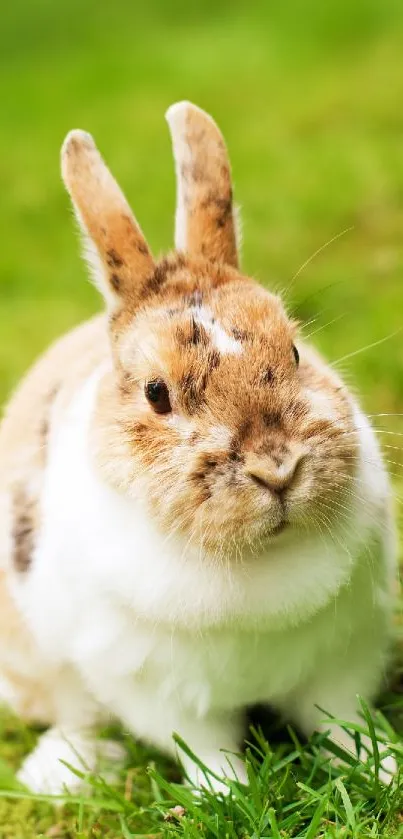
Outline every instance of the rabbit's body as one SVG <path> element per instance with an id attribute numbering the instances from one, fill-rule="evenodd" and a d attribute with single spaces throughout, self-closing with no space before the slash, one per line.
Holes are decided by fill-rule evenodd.
<path id="1" fill-rule="evenodd" d="M 56 721 L 57 713 L 53 700 L 53 687 L 61 661 L 54 662 L 37 644 L 35 634 L 29 622 L 16 607 L 16 599 L 27 590 L 34 557 L 39 552 L 43 518 L 43 492 L 49 465 L 49 441 L 66 415 L 65 409 L 80 386 L 103 359 L 107 359 L 109 351 L 104 318 L 98 317 L 74 330 L 56 343 L 37 363 L 24 379 L 7 407 L 0 430 L 0 509 L 3 524 L 0 539 L 0 662 L 0 694 L 10 699 L 15 710 L 25 718 L 47 723 Z"/>
<path id="2" fill-rule="evenodd" d="M 147 322 L 142 308 L 132 329 L 124 311 L 111 316 L 112 343 L 105 318 L 94 319 L 57 343 L 29 374 L 8 408 L 0 434 L 0 464 L 2 527 L 0 563 L 0 674 L 3 693 L 20 714 L 53 724 L 23 768 L 21 778 L 37 789 L 57 789 L 72 778 L 57 758 L 72 762 L 76 750 L 90 766 L 95 762 L 95 745 L 85 734 L 97 721 L 113 716 L 137 735 L 169 751 L 176 730 L 212 769 L 229 768 L 219 750 L 237 751 L 242 740 L 245 706 L 268 701 L 309 733 L 322 725 L 323 709 L 339 718 L 354 718 L 357 693 L 371 699 L 381 683 L 387 661 L 395 559 L 394 535 L 387 478 L 373 430 L 336 375 L 309 349 L 300 346 L 303 393 L 314 405 L 312 417 L 295 391 L 293 367 L 278 354 L 276 339 L 288 342 L 286 323 L 276 301 L 228 268 L 199 257 L 190 262 L 179 254 L 160 264 L 151 275 L 151 300 L 163 282 L 165 296 Z M 155 417 L 137 386 L 140 365 L 152 360 L 156 376 L 162 367 L 155 362 L 158 342 L 165 341 L 164 362 L 180 382 L 175 399 L 185 401 L 175 413 L 159 378 L 147 399 L 158 404 Z M 116 241 L 107 251 L 114 293 L 128 280 L 118 272 L 127 261 Z M 304 506 L 307 485 L 317 504 L 317 526 L 306 525 Z M 192 376 L 176 350 L 168 353 L 170 330 L 192 363 Z M 286 441 L 284 426 L 294 423 L 295 450 Z M 65 152 L 73 159 L 79 143 L 75 134 Z M 266 348 L 264 318 L 270 316 L 272 336 Z M 211 391 L 215 421 L 206 421 Z M 256 379 L 265 352 L 264 380 Z M 231 261 L 231 237 L 227 238 L 227 261 Z M 148 259 L 141 241 L 135 252 Z M 226 387 L 240 388 L 231 400 Z M 221 236 L 228 216 L 216 226 Z M 234 757 L 235 768 L 241 775 L 244 767 Z M 280 399 L 289 406 L 280 417 Z M 337 728 L 337 739 L 345 742 L 344 732 Z M 199 511 L 210 517 L 207 529 Z"/>

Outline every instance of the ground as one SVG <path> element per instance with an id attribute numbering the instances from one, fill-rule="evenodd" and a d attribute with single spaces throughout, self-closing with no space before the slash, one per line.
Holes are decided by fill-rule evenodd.
<path id="1" fill-rule="evenodd" d="M 2 12 L 0 39 L 0 230 L 0 396 L 4 401 L 34 357 L 55 337 L 96 310 L 101 304 L 81 265 L 68 202 L 59 177 L 58 151 L 68 129 L 79 127 L 90 130 L 124 188 L 155 252 L 172 246 L 174 182 L 170 145 L 162 114 L 172 102 L 187 97 L 214 114 L 225 133 L 231 153 L 237 200 L 242 206 L 244 240 L 243 267 L 271 288 L 283 290 L 290 309 L 307 325 L 305 332 L 345 373 L 383 438 L 400 511 L 403 418 L 403 281 L 403 67 L 402 63 L 403 5 L 399 0 L 286 0 L 274 3 L 207 0 L 202 4 L 96 0 L 14 0 Z M 383 790 L 359 766 L 352 770 L 321 768 L 317 744 L 301 745 L 294 734 L 259 742 L 263 763 L 252 749 L 248 757 L 251 785 L 249 796 L 235 786 L 227 803 L 208 795 L 195 802 L 186 790 L 166 783 L 176 779 L 175 768 L 125 738 L 129 749 L 128 766 L 117 785 L 96 784 L 92 797 L 57 810 L 48 802 L 20 796 L 12 771 L 37 735 L 4 713 L 0 719 L 0 839 L 32 839 L 39 836 L 70 837 L 199 836 L 229 838 L 403 836 L 403 783 Z M 381 699 L 388 719 L 402 732 L 399 678 L 394 676 L 395 690 Z M 168 812 L 173 805 L 185 806 L 185 816 Z"/>

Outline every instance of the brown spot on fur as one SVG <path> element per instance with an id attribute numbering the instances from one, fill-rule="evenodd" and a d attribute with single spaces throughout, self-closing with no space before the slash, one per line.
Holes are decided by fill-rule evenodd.
<path id="1" fill-rule="evenodd" d="M 114 248 L 107 251 L 107 262 L 108 266 L 113 268 L 117 268 L 121 267 L 124 263 L 124 261 L 116 251 Z"/>
<path id="2" fill-rule="evenodd" d="M 136 244 L 137 250 L 143 255 L 147 255 L 149 254 L 149 250 L 145 242 L 139 241 L 137 241 Z"/>
<path id="3" fill-rule="evenodd" d="M 188 163 L 182 163 L 181 168 L 181 176 L 185 182 L 193 181 L 195 183 L 199 183 L 205 180 L 205 172 L 202 166 L 196 161 L 192 161 Z M 187 197 L 185 194 L 185 202 Z"/>
<path id="4" fill-rule="evenodd" d="M 49 418 L 47 414 L 41 419 L 39 430 L 39 434 L 41 441 L 41 445 L 43 449 L 47 444 L 47 440 L 49 432 Z"/>
<path id="5" fill-rule="evenodd" d="M 282 421 L 282 417 L 280 412 L 275 411 L 263 414 L 263 419 L 264 423 L 267 427 L 274 428 L 280 428 Z"/>
<path id="6" fill-rule="evenodd" d="M 173 258 L 173 262 L 175 270 L 179 270 L 184 268 L 187 264 L 187 260 L 184 254 L 180 252 L 179 253 L 177 252 Z"/>
<path id="7" fill-rule="evenodd" d="M 203 500 L 207 500 L 211 496 L 211 492 L 208 486 L 208 479 L 213 471 L 215 470 L 218 465 L 218 461 L 210 455 L 201 455 L 198 460 L 197 466 L 193 471 L 190 476 L 191 481 L 197 484 L 202 484 L 203 488 Z"/>
<path id="8" fill-rule="evenodd" d="M 267 368 L 263 373 L 262 376 L 262 380 L 263 384 L 269 384 L 273 382 L 275 377 L 274 374 L 273 370 L 271 368 Z"/>
<path id="9" fill-rule="evenodd" d="M 201 204 L 201 209 L 207 209 L 213 206 L 217 213 L 216 220 L 217 227 L 222 228 L 226 225 L 227 221 L 232 218 L 232 191 L 230 191 L 229 196 L 224 198 L 221 197 L 211 190 L 205 199 Z"/>
<path id="10" fill-rule="evenodd" d="M 117 291 L 120 289 L 121 284 L 121 280 L 119 276 L 115 273 L 113 273 L 110 277 L 110 281 L 113 288 Z"/>
<path id="11" fill-rule="evenodd" d="M 232 328 L 232 334 L 236 341 L 237 340 L 243 342 L 251 339 L 251 333 L 248 332 L 237 327 L 233 327 L 235 328 Z"/>
<path id="12" fill-rule="evenodd" d="M 217 209 L 218 207 L 219 213 L 217 219 L 217 226 L 221 228 L 225 226 L 227 222 L 228 218 L 230 218 L 232 211 L 232 205 L 231 201 L 221 201 L 221 199 L 215 202 Z"/>
<path id="13" fill-rule="evenodd" d="M 146 297 L 152 294 L 158 293 L 166 281 L 169 273 L 174 270 L 168 258 L 164 258 L 156 267 L 152 275 L 148 280 L 143 288 L 142 297 Z"/>
<path id="14" fill-rule="evenodd" d="M 32 559 L 32 554 L 34 546 L 35 518 L 34 514 L 35 508 L 35 502 L 28 497 L 25 488 L 19 487 L 15 494 L 13 501 L 13 521 L 12 536 L 14 544 L 13 555 L 13 563 L 16 570 L 20 573 L 28 572 Z"/>
<path id="15" fill-rule="evenodd" d="M 202 345 L 205 347 L 209 346 L 210 340 L 205 328 L 205 327 L 192 317 L 192 345 Z"/>
<path id="16" fill-rule="evenodd" d="M 133 220 L 131 216 L 126 213 L 122 213 L 121 216 L 123 222 L 127 229 L 128 234 L 131 234 L 133 229 Z"/>
<path id="17" fill-rule="evenodd" d="M 209 351 L 207 358 L 207 375 L 211 374 L 220 364 L 221 358 L 219 351 L 215 349 Z"/>
<path id="18" fill-rule="evenodd" d="M 210 345 L 210 340 L 207 332 L 203 325 L 197 322 L 198 321 L 192 316 L 188 324 L 178 326 L 176 333 L 177 339 L 180 345 L 184 347 L 195 346 L 202 346 L 206 348 Z"/>
<path id="19" fill-rule="evenodd" d="M 53 402 L 58 392 L 59 388 L 59 384 L 52 386 L 49 392 L 48 398 L 46 402 L 44 415 L 42 417 L 40 422 L 39 433 L 41 444 L 42 453 L 44 454 L 46 449 L 48 436 L 49 432 L 49 427 L 50 413 Z"/>
<path id="20" fill-rule="evenodd" d="M 198 345 L 202 345 L 204 347 L 208 347 L 210 344 L 210 339 L 203 325 L 196 320 L 192 316 L 191 329 L 191 342 L 194 346 Z"/>
<path id="21" fill-rule="evenodd" d="M 143 423 L 140 422 L 136 422 L 131 425 L 131 430 L 133 434 L 139 437 L 144 435 L 144 434 L 148 433 L 149 430 L 147 425 Z"/>

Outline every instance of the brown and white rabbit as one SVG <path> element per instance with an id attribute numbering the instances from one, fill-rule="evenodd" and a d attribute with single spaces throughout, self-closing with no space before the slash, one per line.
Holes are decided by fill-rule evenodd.
<path id="1" fill-rule="evenodd" d="M 213 771 L 245 778 L 242 761 L 221 751 L 238 752 L 242 740 L 245 705 L 269 702 L 308 733 L 329 725 L 322 709 L 339 719 L 357 719 L 357 693 L 370 700 L 380 686 L 388 653 L 395 570 L 395 540 L 388 481 L 375 437 L 365 416 L 336 373 L 301 340 L 280 299 L 239 272 L 230 172 L 224 141 L 211 117 L 186 101 L 172 106 L 166 115 L 172 135 L 178 183 L 175 252 L 156 262 L 126 201 L 88 134 L 73 130 L 62 148 L 62 173 L 85 238 L 85 252 L 95 281 L 106 301 L 107 313 L 77 328 L 49 350 L 22 383 L 6 411 L 0 434 L 1 527 L 0 580 L 0 668 L 2 696 L 21 716 L 51 725 L 22 767 L 19 777 L 34 790 L 56 792 L 79 781 L 59 759 L 79 766 L 77 755 L 92 769 L 98 756 L 94 728 L 101 719 L 116 718 L 132 733 L 172 752 L 175 730 Z M 351 747 L 349 737 L 334 724 L 333 737 Z M 197 781 L 197 771 L 183 755 L 186 771 Z M 383 773 L 393 771 L 394 761 L 386 758 Z"/>

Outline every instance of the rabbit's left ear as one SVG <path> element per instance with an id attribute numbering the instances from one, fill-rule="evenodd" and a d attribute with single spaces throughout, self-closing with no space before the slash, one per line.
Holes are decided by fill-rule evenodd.
<path id="1" fill-rule="evenodd" d="M 143 234 L 122 192 L 104 162 L 90 134 L 76 129 L 68 134 L 62 148 L 61 159 L 63 179 L 71 197 L 76 214 L 83 231 L 85 240 L 85 255 L 95 282 L 105 297 L 109 309 L 115 312 L 126 308 L 132 311 L 146 295 L 154 274 L 155 264 Z"/>
<path id="2" fill-rule="evenodd" d="M 229 159 L 223 138 L 216 124 L 208 114 L 189 102 L 179 102 L 168 109 L 166 116 L 171 133 L 176 167 L 177 187 L 177 197 L 175 247 L 190 254 L 199 255 L 238 267 L 238 256 Z"/>

